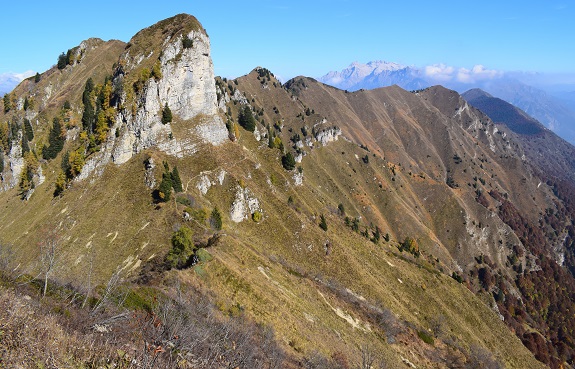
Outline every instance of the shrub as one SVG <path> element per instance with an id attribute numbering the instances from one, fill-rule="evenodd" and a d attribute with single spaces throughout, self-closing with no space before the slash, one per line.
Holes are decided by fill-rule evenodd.
<path id="1" fill-rule="evenodd" d="M 185 49 L 188 49 L 193 47 L 193 40 L 191 39 L 186 35 L 183 40 L 182 42 Z"/>
<path id="2" fill-rule="evenodd" d="M 166 262 L 169 268 L 181 268 L 187 266 L 188 262 L 195 251 L 195 247 L 193 241 L 193 233 L 191 229 L 183 225 L 179 230 L 174 233 L 171 240 L 172 248 L 166 256 Z"/>
<path id="3" fill-rule="evenodd" d="M 41 79 L 41 75 L 37 72 L 35 76 L 34 81 L 36 83 L 40 82 Z"/>
<path id="4" fill-rule="evenodd" d="M 458 273 L 454 271 L 453 273 L 452 271 L 452 275 L 451 277 L 455 280 L 460 283 L 463 283 L 463 279 Z"/>
<path id="5" fill-rule="evenodd" d="M 418 337 L 424 342 L 428 344 L 433 345 L 434 343 L 434 339 L 431 335 L 424 331 L 418 331 Z"/>
<path id="6" fill-rule="evenodd" d="M 259 223 L 262 219 L 262 213 L 260 211 L 256 210 L 252 215 L 252 220 L 257 223 Z"/>
<path id="7" fill-rule="evenodd" d="M 419 257 L 420 254 L 419 247 L 416 240 L 410 237 L 406 237 L 404 241 L 399 245 L 399 250 L 402 251 L 406 251 L 417 257 Z"/>
<path id="8" fill-rule="evenodd" d="M 327 231 L 328 228 L 325 216 L 322 214 L 321 213 L 319 226 L 322 230 Z"/>
<path id="9" fill-rule="evenodd" d="M 198 222 L 202 224 L 204 224 L 208 217 L 208 214 L 206 210 L 207 209 L 201 208 L 197 209 L 191 209 L 191 212 L 188 213 L 192 216 L 193 220 L 194 219 Z"/>
<path id="10" fill-rule="evenodd" d="M 155 80 L 160 80 L 162 77 L 161 67 L 161 63 L 159 59 L 154 65 L 151 72 L 152 78 L 153 76 Z"/>

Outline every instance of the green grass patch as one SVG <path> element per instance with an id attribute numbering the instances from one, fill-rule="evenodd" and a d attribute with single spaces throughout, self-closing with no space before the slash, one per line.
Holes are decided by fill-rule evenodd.
<path id="1" fill-rule="evenodd" d="M 418 331 L 418 337 L 424 342 L 431 345 L 434 345 L 434 339 L 431 335 L 424 331 Z"/>

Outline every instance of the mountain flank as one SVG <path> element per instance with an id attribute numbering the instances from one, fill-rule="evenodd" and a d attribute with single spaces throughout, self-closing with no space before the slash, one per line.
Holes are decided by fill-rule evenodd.
<path id="1" fill-rule="evenodd" d="M 520 143 L 527 159 L 531 162 L 548 178 L 557 178 L 561 180 L 575 181 L 575 148 L 571 145 L 546 128 L 536 120 L 528 116 L 525 112 L 502 100 L 494 97 L 479 89 L 474 89 L 466 92 L 462 95 L 469 103 L 484 112 L 497 124 L 507 127 L 515 137 L 515 141 Z"/>
<path id="2" fill-rule="evenodd" d="M 303 76 L 281 84 L 269 69 L 259 67 L 234 81 L 214 76 L 208 35 L 195 18 L 182 13 L 139 32 L 127 43 L 90 40 L 62 56 L 64 62 L 18 86 L 0 109 L 1 178 L 0 249 L 2 272 L 1 300 L 3 331 L 13 333 L 27 310 L 49 324 L 50 333 L 43 336 L 31 328 L 0 342 L 6 362 L 33 365 L 50 354 L 57 366 L 135 365 L 153 367 L 347 368 L 351 367 L 508 368 L 570 367 L 574 358 L 573 319 L 575 282 L 573 186 L 526 160 L 529 148 L 517 135 L 465 101 L 457 92 L 438 86 L 410 92 L 396 86 L 349 93 Z M 63 347 L 45 344 L 45 352 L 31 344 L 47 336 L 62 337 Z M 100 355 L 81 347 L 98 347 Z"/>

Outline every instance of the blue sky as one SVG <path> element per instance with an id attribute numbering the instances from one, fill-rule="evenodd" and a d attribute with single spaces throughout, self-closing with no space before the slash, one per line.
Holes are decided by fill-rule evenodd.
<path id="1" fill-rule="evenodd" d="M 53 1 L 3 2 L 0 14 L 0 76 L 28 71 L 43 72 L 56 62 L 58 54 L 90 37 L 127 41 L 139 30 L 178 13 L 188 13 L 197 17 L 210 35 L 216 76 L 236 77 L 247 73 L 256 66 L 265 66 L 284 80 L 299 75 L 317 77 L 331 70 L 340 70 L 354 61 L 386 60 L 421 67 L 438 64 L 470 69 L 479 64 L 490 70 L 543 72 L 575 75 L 575 0 L 491 1 L 474 2 L 448 0 L 439 2 L 425 1 L 308 0 L 247 0 L 239 1 L 173 0 L 128 2 L 103 0 L 92 2 Z"/>

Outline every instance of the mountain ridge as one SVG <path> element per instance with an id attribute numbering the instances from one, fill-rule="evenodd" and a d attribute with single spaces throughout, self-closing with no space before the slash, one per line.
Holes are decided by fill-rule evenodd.
<path id="1" fill-rule="evenodd" d="M 444 85 L 461 93 L 473 87 L 480 88 L 518 107 L 537 119 L 550 129 L 572 144 L 575 144 L 575 112 L 566 104 L 542 90 L 521 82 L 512 76 L 498 75 L 494 78 L 482 79 L 472 82 L 464 80 L 460 81 L 452 76 L 441 76 L 437 77 L 428 74 L 426 68 L 400 66 L 394 70 L 387 70 L 377 74 L 376 68 L 371 67 L 370 62 L 366 64 L 356 63 L 351 65 L 340 72 L 329 72 L 323 76 L 318 78 L 319 81 L 344 89 L 353 91 L 361 89 L 371 89 L 396 84 L 408 90 L 416 90 L 426 88 L 439 83 Z M 355 69 L 364 69 L 370 72 L 357 75 L 352 74 Z"/>
<path id="2" fill-rule="evenodd" d="M 78 300 L 90 301 L 90 308 L 113 312 L 125 301 L 158 319 L 156 327 L 168 323 L 158 303 L 167 295 L 177 302 L 199 291 L 216 307 L 208 312 L 225 324 L 240 315 L 270 328 L 269 334 L 289 358 L 282 363 L 288 367 L 337 366 L 374 353 L 387 365 L 429 367 L 478 366 L 480 362 L 516 368 L 558 367 L 572 359 L 574 343 L 553 333 L 574 326 L 570 315 L 541 314 L 539 296 L 564 310 L 573 307 L 564 290 L 547 293 L 557 284 L 572 286 L 572 217 L 562 184 L 547 182 L 524 159 L 523 147 L 479 110 L 469 105 L 458 93 L 439 86 L 409 93 L 398 86 L 355 92 L 344 91 L 301 76 L 282 85 L 270 71 L 260 67 L 234 81 L 214 76 L 206 33 L 192 16 L 179 15 L 145 29 L 132 43 L 112 50 L 104 61 L 86 52 L 80 61 L 41 75 L 40 81 L 28 80 L 14 91 L 14 106 L 1 110 L 2 182 L 17 178 L 0 192 L 4 210 L 0 216 L 0 241 L 15 251 L 8 264 L 35 287 L 39 271 L 49 286 L 70 286 Z M 144 339 L 122 347 L 123 353 L 145 360 L 133 347 L 162 344 L 157 359 L 168 363 L 179 352 L 195 354 L 171 335 L 160 340 Z M 43 273 L 40 245 L 54 234 L 59 237 L 60 263 L 57 269 Z M 249 360 L 239 350 L 222 354 L 223 365 L 235 367 Z M 57 80 L 62 88 L 48 94 L 44 87 Z M 43 153 L 55 151 L 61 139 L 65 142 L 53 158 Z M 110 316 L 107 324 L 113 330 L 122 328 Z M 35 120 L 30 136 L 26 119 Z M 121 362 L 126 358 L 118 352 L 112 361 Z M 89 68 L 97 59 L 103 70 Z M 273 366 L 267 357 L 257 365 Z M 13 173 L 17 162 L 21 163 L 20 175 Z M 223 345 L 242 345 L 222 339 Z M 563 258 L 564 268 L 552 260 Z"/>

